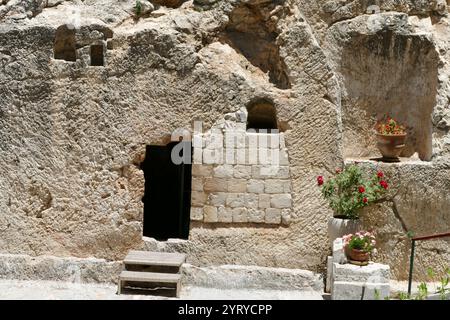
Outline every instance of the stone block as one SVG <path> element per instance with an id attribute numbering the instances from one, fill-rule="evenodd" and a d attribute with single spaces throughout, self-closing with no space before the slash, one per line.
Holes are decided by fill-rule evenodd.
<path id="1" fill-rule="evenodd" d="M 232 179 L 228 181 L 228 192 L 237 193 L 245 193 L 247 190 L 247 180 L 245 179 Z"/>
<path id="2" fill-rule="evenodd" d="M 269 149 L 261 148 L 259 149 L 258 158 L 258 164 L 263 165 L 279 166 L 280 153 L 278 149 Z"/>
<path id="3" fill-rule="evenodd" d="M 333 251 L 332 255 L 333 261 L 334 263 L 343 264 L 347 263 L 347 258 L 345 254 L 343 239 L 341 238 L 337 238 L 333 243 Z"/>
<path id="4" fill-rule="evenodd" d="M 234 168 L 234 176 L 235 178 L 250 179 L 252 175 L 252 166 L 238 165 L 237 164 Z"/>
<path id="5" fill-rule="evenodd" d="M 213 168 L 213 176 L 219 178 L 232 178 L 234 173 L 233 166 L 228 164 L 223 164 L 225 165 L 219 165 Z"/>
<path id="6" fill-rule="evenodd" d="M 363 296 L 363 300 L 383 300 L 390 295 L 390 284 L 388 283 L 366 283 L 364 292 Z"/>
<path id="7" fill-rule="evenodd" d="M 212 171 L 213 167 L 208 165 L 197 164 L 193 164 L 192 167 L 192 176 L 201 177 L 212 177 Z"/>
<path id="8" fill-rule="evenodd" d="M 280 166 L 282 165 L 278 166 L 278 170 L 276 172 L 272 177 L 276 179 L 289 179 L 290 177 L 290 171 L 289 166 Z"/>
<path id="9" fill-rule="evenodd" d="M 251 165 L 256 165 L 258 164 L 259 154 L 258 149 L 252 148 L 247 148 L 246 151 L 246 164 Z"/>
<path id="10" fill-rule="evenodd" d="M 362 300 L 364 288 L 364 284 L 359 282 L 334 281 L 331 290 L 331 300 Z"/>
<path id="11" fill-rule="evenodd" d="M 281 223 L 285 225 L 289 225 L 291 223 L 292 219 L 292 210 L 290 209 L 282 209 L 281 212 Z"/>
<path id="12" fill-rule="evenodd" d="M 203 178 L 199 177 L 192 177 L 192 185 L 191 187 L 192 191 L 203 191 Z"/>
<path id="13" fill-rule="evenodd" d="M 267 166 L 260 165 L 256 166 L 252 166 L 252 178 L 255 179 L 272 179 L 277 177 L 277 174 L 279 170 L 279 166 L 278 165 L 272 166 Z"/>
<path id="14" fill-rule="evenodd" d="M 260 180 L 252 179 L 247 182 L 247 191 L 250 193 L 264 193 L 264 191 L 265 185 L 263 180 Z"/>
<path id="15" fill-rule="evenodd" d="M 192 144 L 193 148 L 196 148 L 201 149 L 205 147 L 206 146 L 206 142 L 204 138 L 203 140 L 203 135 L 198 133 L 194 133 L 192 139 Z"/>
<path id="16" fill-rule="evenodd" d="M 258 133 L 248 131 L 246 134 L 245 138 L 246 148 L 249 149 L 257 149 L 259 148 Z"/>
<path id="17" fill-rule="evenodd" d="M 222 206 L 226 204 L 227 193 L 221 192 L 217 192 L 219 193 L 212 193 L 208 195 L 208 204 L 214 206 Z"/>
<path id="18" fill-rule="evenodd" d="M 215 132 L 208 132 L 210 133 L 204 135 L 205 144 L 205 148 L 208 149 L 222 149 L 223 147 L 224 140 L 224 136 L 220 130 L 212 130 Z"/>
<path id="19" fill-rule="evenodd" d="M 194 206 L 201 207 L 206 204 L 207 198 L 207 194 L 203 192 L 196 191 L 192 191 L 191 194 L 191 205 Z"/>
<path id="20" fill-rule="evenodd" d="M 191 207 L 190 216 L 191 220 L 194 221 L 203 221 L 203 208 L 199 207 Z"/>
<path id="21" fill-rule="evenodd" d="M 193 165 L 201 165 L 203 162 L 203 149 L 201 148 L 193 148 Z"/>
<path id="22" fill-rule="evenodd" d="M 246 208 L 234 208 L 233 210 L 232 208 L 233 223 L 244 223 L 248 222 L 248 213 Z"/>
<path id="23" fill-rule="evenodd" d="M 218 209 L 218 222 L 226 223 L 230 223 L 233 222 L 233 213 L 231 208 L 228 208 L 223 206 L 219 206 Z"/>
<path id="24" fill-rule="evenodd" d="M 204 191 L 208 193 L 213 192 L 224 192 L 228 191 L 228 180 L 224 178 L 205 178 L 204 183 Z"/>
<path id="25" fill-rule="evenodd" d="M 204 149 L 203 152 L 203 163 L 206 164 L 223 164 L 224 160 L 223 148 L 221 149 Z"/>
<path id="26" fill-rule="evenodd" d="M 246 165 L 247 163 L 247 150 L 245 149 L 235 149 L 234 152 L 235 152 L 236 164 L 239 165 Z"/>
<path id="27" fill-rule="evenodd" d="M 291 208 L 292 206 L 292 199 L 290 194 L 276 194 L 271 197 L 271 207 L 276 208 L 282 209 L 285 208 Z"/>
<path id="28" fill-rule="evenodd" d="M 265 221 L 265 210 L 263 209 L 249 208 L 248 211 L 248 218 L 249 222 L 254 223 L 264 223 Z"/>
<path id="29" fill-rule="evenodd" d="M 225 145 L 227 148 L 242 149 L 246 147 L 246 138 L 245 140 L 246 135 L 245 132 L 239 131 L 226 131 L 225 136 Z"/>
<path id="30" fill-rule="evenodd" d="M 326 293 L 330 293 L 331 291 L 332 271 L 333 265 L 333 258 L 332 256 L 328 256 L 327 259 L 327 270 L 325 287 L 325 291 Z"/>
<path id="31" fill-rule="evenodd" d="M 217 207 L 211 206 L 204 206 L 203 209 L 204 222 L 211 223 L 219 222 L 218 221 L 218 212 Z"/>
<path id="32" fill-rule="evenodd" d="M 246 195 L 245 193 L 245 202 L 244 207 L 251 208 L 257 208 L 259 203 L 259 196 L 256 194 L 247 193 Z"/>
<path id="33" fill-rule="evenodd" d="M 351 264 L 343 264 L 333 263 L 333 275 L 334 281 L 354 282 L 371 283 L 389 283 L 390 275 L 390 269 L 388 265 L 371 262 L 366 266 L 359 266 Z"/>
<path id="34" fill-rule="evenodd" d="M 268 179 L 270 180 L 266 180 L 265 185 L 265 193 L 273 194 L 290 193 L 291 191 L 291 182 L 292 181 L 288 180 Z"/>
<path id="35" fill-rule="evenodd" d="M 261 208 L 270 208 L 270 205 L 271 195 L 265 194 L 260 194 L 259 196 L 259 200 L 258 207 Z"/>
<path id="36" fill-rule="evenodd" d="M 236 149 L 232 148 L 224 148 L 223 153 L 224 151 L 224 164 L 232 166 L 233 165 L 237 164 L 236 155 Z"/>
<path id="37" fill-rule="evenodd" d="M 390 295 L 390 287 L 389 283 L 374 283 L 354 282 L 338 281 L 334 281 L 332 285 L 331 292 L 331 300 L 374 300 L 378 299 L 382 300 Z"/>
<path id="38" fill-rule="evenodd" d="M 272 208 L 268 208 L 265 212 L 265 222 L 269 224 L 280 224 L 281 222 L 281 211 L 280 209 Z"/>
<path id="39" fill-rule="evenodd" d="M 246 201 L 246 194 L 242 193 L 229 193 L 226 200 L 226 205 L 232 208 L 241 207 L 245 207 Z"/>
<path id="40" fill-rule="evenodd" d="M 281 166 L 285 166 L 289 165 L 289 159 L 288 154 L 286 149 L 280 149 L 279 156 L 279 165 Z"/>

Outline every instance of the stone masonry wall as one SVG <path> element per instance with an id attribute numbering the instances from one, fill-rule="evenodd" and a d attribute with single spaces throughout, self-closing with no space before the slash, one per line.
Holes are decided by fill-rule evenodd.
<path id="1" fill-rule="evenodd" d="M 194 133 L 193 143 L 194 147 L 192 177 L 192 195 L 191 220 L 207 223 L 247 223 L 288 224 L 291 218 L 292 204 L 290 172 L 288 156 L 283 133 L 252 132 L 252 130 L 246 130 L 246 121 L 247 115 L 245 110 L 241 110 L 233 119 L 242 119 L 242 122 L 228 120 L 225 127 L 221 121 L 204 134 Z"/>

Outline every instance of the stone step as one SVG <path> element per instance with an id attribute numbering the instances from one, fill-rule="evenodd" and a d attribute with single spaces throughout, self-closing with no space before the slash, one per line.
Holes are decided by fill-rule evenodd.
<path id="1" fill-rule="evenodd" d="M 176 297 L 179 297 L 180 288 L 181 284 L 181 274 L 163 273 L 144 272 L 130 271 L 125 270 L 121 272 L 119 277 L 118 290 L 118 294 L 121 294 L 125 286 L 130 283 L 137 283 L 144 284 L 141 288 L 140 284 L 139 287 L 142 289 L 168 285 L 166 284 L 171 284 L 177 286 L 173 288 L 176 289 Z M 173 289 L 165 287 L 165 289 Z"/>
<path id="2" fill-rule="evenodd" d="M 179 268 L 186 260 L 186 254 L 175 253 L 155 252 L 131 250 L 125 258 L 124 261 L 125 266 L 131 265 L 150 266 L 157 266 L 174 267 Z"/>

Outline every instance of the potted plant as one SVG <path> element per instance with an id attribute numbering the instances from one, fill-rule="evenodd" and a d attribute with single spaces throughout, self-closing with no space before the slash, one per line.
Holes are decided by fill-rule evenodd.
<path id="1" fill-rule="evenodd" d="M 404 126 L 400 124 L 392 118 L 388 117 L 384 120 L 377 123 L 377 134 L 376 132 L 377 140 L 377 146 L 379 150 L 383 157 L 382 160 L 388 162 L 399 162 L 399 157 L 401 152 L 405 146 L 405 142 L 407 134 Z"/>
<path id="2" fill-rule="evenodd" d="M 348 234 L 343 236 L 343 238 L 345 253 L 350 263 L 360 265 L 366 265 L 370 259 L 370 254 L 376 250 L 375 247 L 376 243 L 375 236 L 370 232 L 364 231 L 360 231 L 353 234 Z"/>
<path id="3" fill-rule="evenodd" d="M 351 165 L 342 170 L 336 170 L 336 176 L 325 181 L 323 176 L 317 177 L 317 183 L 322 189 L 321 191 L 323 196 L 328 202 L 331 208 L 334 212 L 333 217 L 328 220 L 328 233 L 332 246 L 335 239 L 347 234 L 353 233 L 360 229 L 359 215 L 362 208 L 367 206 L 381 199 L 388 188 L 388 184 L 384 177 L 384 173 L 379 171 L 371 175 L 365 172 L 359 167 L 355 165 Z"/>

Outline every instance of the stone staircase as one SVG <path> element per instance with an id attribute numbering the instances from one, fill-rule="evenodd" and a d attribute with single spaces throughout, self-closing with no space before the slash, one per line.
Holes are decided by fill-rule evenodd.
<path id="1" fill-rule="evenodd" d="M 142 293 L 147 294 L 179 297 L 181 288 L 181 280 L 180 267 L 186 260 L 186 255 L 178 253 L 168 253 L 160 252 L 138 251 L 133 250 L 128 253 L 123 262 L 124 268 L 119 277 L 118 290 L 118 294 L 129 293 Z"/>

